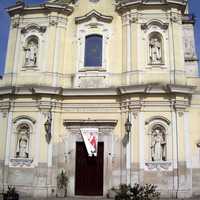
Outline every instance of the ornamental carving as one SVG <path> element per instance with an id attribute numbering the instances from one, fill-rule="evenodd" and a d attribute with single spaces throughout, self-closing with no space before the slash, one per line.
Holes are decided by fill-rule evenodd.
<path id="1" fill-rule="evenodd" d="M 145 31 L 151 28 L 152 27 L 157 27 L 161 29 L 162 30 L 167 30 L 169 26 L 169 24 L 167 23 L 165 23 L 159 20 L 154 20 L 150 21 L 151 22 L 141 24 L 141 29 Z"/>
<path id="2" fill-rule="evenodd" d="M 18 28 L 20 23 L 20 19 L 18 18 L 14 18 L 11 22 L 12 28 Z"/>
<path id="3" fill-rule="evenodd" d="M 40 33 L 45 33 L 47 28 L 46 26 L 39 26 L 35 24 L 31 24 L 31 25 L 24 27 L 21 29 L 21 33 L 24 34 L 29 33 L 27 32 L 35 30 L 38 31 Z"/>
<path id="4" fill-rule="evenodd" d="M 33 162 L 33 159 L 29 158 L 13 158 L 11 159 L 10 160 L 10 167 L 31 167 Z"/>
<path id="5" fill-rule="evenodd" d="M 91 20 L 92 18 L 96 18 L 99 21 L 107 23 L 111 23 L 113 19 L 113 17 L 111 16 L 109 16 L 102 14 L 95 10 L 93 10 L 83 16 L 77 17 L 75 18 L 75 22 L 76 24 L 80 24 Z"/>
<path id="6" fill-rule="evenodd" d="M 99 0 L 89 0 L 90 2 L 95 3 L 99 2 Z"/>
<path id="7" fill-rule="evenodd" d="M 172 170 L 172 163 L 170 162 L 147 162 L 149 163 L 145 163 L 145 170 L 150 171 L 167 171 Z"/>

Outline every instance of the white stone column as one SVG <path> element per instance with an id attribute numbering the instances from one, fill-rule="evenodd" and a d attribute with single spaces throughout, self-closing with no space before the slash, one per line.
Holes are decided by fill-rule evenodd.
<path id="1" fill-rule="evenodd" d="M 6 139 L 7 137 L 6 141 L 6 145 L 5 160 L 5 165 L 9 165 L 10 155 L 10 150 L 11 138 L 13 123 L 12 124 L 13 116 L 13 112 L 11 111 L 8 112 L 7 124 L 7 128 Z"/>
<path id="2" fill-rule="evenodd" d="M 40 135 L 42 134 L 40 134 L 42 127 L 43 129 L 42 125 L 44 126 L 42 123 L 42 114 L 40 110 L 37 115 L 36 129 L 35 136 L 35 158 L 34 160 L 35 166 L 38 166 L 39 159 L 40 153 Z"/>
<path id="3" fill-rule="evenodd" d="M 172 146 L 173 152 L 172 150 L 173 156 L 172 155 L 173 161 L 173 169 L 177 169 L 178 154 L 177 153 L 178 149 L 177 128 L 177 120 L 176 111 L 172 111 Z"/>
<path id="4" fill-rule="evenodd" d="M 57 75 L 58 71 L 59 59 L 59 54 L 61 34 L 60 35 L 61 30 L 60 32 L 60 27 L 56 27 L 56 31 L 55 42 L 54 57 L 53 64 L 53 86 L 56 87 L 57 85 L 57 77 L 58 79 Z"/>
<path id="5" fill-rule="evenodd" d="M 131 70 L 131 25 L 130 20 L 128 15 L 127 18 L 127 71 L 130 72 Z"/>
<path id="6" fill-rule="evenodd" d="M 125 16 L 127 17 L 127 37 L 126 35 L 127 39 L 127 43 L 126 48 L 127 46 L 127 63 L 126 61 L 127 65 L 127 70 L 126 68 L 127 72 L 127 84 L 130 84 L 130 79 L 131 63 L 131 45 L 132 47 L 131 40 L 131 26 L 130 19 L 129 15 Z"/>
<path id="7" fill-rule="evenodd" d="M 173 167 L 174 174 L 173 177 L 173 189 L 175 193 L 176 191 L 176 195 L 178 194 L 179 182 L 178 165 L 178 137 L 177 132 L 178 126 L 177 117 L 177 113 L 176 109 L 173 109 L 172 114 L 172 151 Z"/>
<path id="8" fill-rule="evenodd" d="M 145 125 L 144 118 L 144 113 L 142 112 L 140 112 L 138 113 L 139 117 L 139 155 L 140 169 L 144 169 L 145 164 L 144 151 L 145 153 L 144 144 L 145 134 L 144 123 Z"/>
<path id="9" fill-rule="evenodd" d="M 1 126 L 0 135 L 0 142 L 2 146 L 5 141 L 5 137 L 4 133 L 5 135 L 4 130 L 4 126 L 6 125 L 3 125 L 3 112 L 1 109 L 0 114 L 0 122 Z M 3 158 L 3 155 L 2 156 Z"/>
<path id="10" fill-rule="evenodd" d="M 53 154 L 52 147 L 52 143 L 48 144 L 48 167 L 52 167 L 52 152 Z"/>
<path id="11" fill-rule="evenodd" d="M 21 35 L 19 27 L 17 27 L 17 33 L 16 40 L 15 49 L 14 58 L 14 62 L 13 73 L 17 73 L 17 67 L 19 67 L 20 59 L 19 61 L 20 56 L 19 56 L 21 52 L 20 49 L 21 49 L 20 44 L 20 39 Z M 20 67 L 22 67 L 21 65 Z"/>
<path id="12" fill-rule="evenodd" d="M 184 139 L 185 143 L 184 141 L 185 145 L 185 157 L 187 169 L 188 167 L 189 169 L 193 166 L 191 166 L 191 148 L 190 144 L 189 129 L 189 112 L 184 112 Z"/>

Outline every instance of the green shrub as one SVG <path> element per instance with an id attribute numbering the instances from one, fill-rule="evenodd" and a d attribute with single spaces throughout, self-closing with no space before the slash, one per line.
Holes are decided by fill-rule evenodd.
<path id="1" fill-rule="evenodd" d="M 115 196 L 115 200 L 131 200 L 130 195 L 130 186 L 128 186 L 125 184 L 121 184 L 119 187 L 119 189 L 112 189 L 115 191 L 117 195 Z"/>
<path id="2" fill-rule="evenodd" d="M 118 189 L 113 189 L 116 193 L 115 200 L 156 200 L 160 199 L 160 194 L 161 193 L 157 192 L 157 186 L 151 184 L 147 184 L 143 186 L 138 184 L 136 184 L 132 187 L 129 185 L 123 184 L 121 185 L 120 185 Z"/>

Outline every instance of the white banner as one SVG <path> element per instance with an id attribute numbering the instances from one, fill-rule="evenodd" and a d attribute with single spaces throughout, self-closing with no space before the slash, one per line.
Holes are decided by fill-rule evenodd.
<path id="1" fill-rule="evenodd" d="M 90 157 L 93 156 L 97 156 L 98 140 L 98 128 L 82 128 L 81 131 L 82 136 L 87 150 L 88 154 Z"/>

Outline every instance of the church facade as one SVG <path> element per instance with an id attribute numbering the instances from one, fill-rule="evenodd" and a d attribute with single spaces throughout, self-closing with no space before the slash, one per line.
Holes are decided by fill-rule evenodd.
<path id="1" fill-rule="evenodd" d="M 194 30 L 195 18 L 188 13 L 188 0 L 183 0 L 78 0 L 72 1 L 50 0 L 39 5 L 27 5 L 22 1 L 18 1 L 7 9 L 11 21 L 4 77 L 0 81 L 0 190 L 5 190 L 8 185 L 14 185 L 22 196 L 47 197 L 54 196 L 58 193 L 57 182 L 57 177 L 62 170 L 66 172 L 68 179 L 67 192 L 68 196 L 106 196 L 112 187 L 116 187 L 123 183 L 132 185 L 136 183 L 144 184 L 149 183 L 157 185 L 163 197 L 175 197 L 180 198 L 200 195 L 200 127 L 199 123 L 200 113 L 200 80 L 198 74 L 198 61 L 195 49 Z"/>

